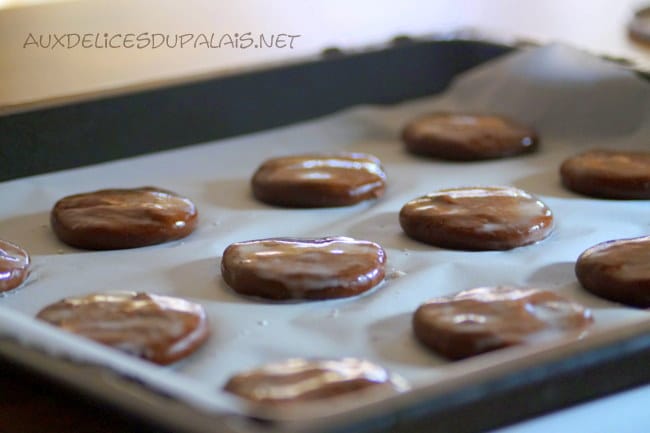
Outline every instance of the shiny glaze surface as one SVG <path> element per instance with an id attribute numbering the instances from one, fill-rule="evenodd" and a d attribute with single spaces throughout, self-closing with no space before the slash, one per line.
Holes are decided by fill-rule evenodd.
<path id="1" fill-rule="evenodd" d="M 463 358 L 500 348 L 524 343 L 529 344 L 554 338 L 569 337 L 579 337 L 587 326 L 594 322 L 590 310 L 561 296 L 555 292 L 526 288 L 501 287 L 482 287 L 461 292 L 453 296 L 433 299 L 420 306 L 414 314 L 413 323 L 415 333 L 420 341 L 443 355 L 453 359 Z"/>
<path id="2" fill-rule="evenodd" d="M 650 199 L 650 152 L 591 150 L 572 157 L 563 162 L 560 171 L 564 185 L 575 192 L 596 197 L 622 199 Z"/>
<path id="3" fill-rule="evenodd" d="M 385 188 L 386 175 L 378 158 L 371 155 L 359 153 L 342 153 L 327 155 L 299 155 L 275 158 L 265 161 L 257 170 L 252 179 L 253 191 L 256 197 L 262 201 L 279 205 L 312 207 L 350 205 L 365 200 L 382 196 Z"/>
<path id="4" fill-rule="evenodd" d="M 465 160 L 504 157 L 532 151 L 536 147 L 538 140 L 536 132 L 532 129 L 504 117 L 493 115 L 450 113 L 435 113 L 417 119 L 408 124 L 403 131 L 402 136 L 409 149 L 415 152 L 443 158 Z"/>
<path id="5" fill-rule="evenodd" d="M 424 242 L 449 248 L 472 249 L 502 249 L 499 238 L 503 239 L 503 246 L 509 248 L 538 241 L 549 235 L 553 225 L 552 211 L 540 200 L 522 190 L 510 187 L 468 187 L 462 188 L 441 190 L 413 200 L 405 204 L 400 212 L 400 223 L 408 235 Z M 424 240 L 427 234 L 431 236 L 431 241 Z M 472 248 L 472 242 L 476 242 L 476 248 Z M 419 231 L 423 227 L 427 232 Z"/>
<path id="6" fill-rule="evenodd" d="M 310 292 L 326 291 L 336 289 L 365 291 L 381 282 L 384 276 L 385 251 L 377 244 L 345 237 L 309 238 L 274 238 L 241 242 L 230 245 L 224 252 L 222 260 L 222 273 L 227 283 L 236 291 L 247 291 L 245 286 L 256 283 L 261 285 L 275 283 L 280 291 L 286 291 L 288 296 L 282 298 L 298 298 L 309 297 Z M 256 278 L 252 283 L 250 278 Z"/>
<path id="7" fill-rule="evenodd" d="M 637 152 L 598 150 L 592 150 L 570 158 L 568 163 L 579 171 L 601 173 L 604 175 L 627 177 L 645 177 L 650 179 L 650 152 Z"/>
<path id="8" fill-rule="evenodd" d="M 58 201 L 52 211 L 51 217 L 52 227 L 61 240 L 69 244 L 83 248 L 99 249 L 128 248 L 154 244 L 184 237 L 193 231 L 197 223 L 198 212 L 194 204 L 188 199 L 169 191 L 151 187 L 130 189 L 109 189 L 68 196 Z"/>
<path id="9" fill-rule="evenodd" d="M 84 336 L 100 343 L 159 364 L 168 364 L 186 356 L 195 350 L 207 339 L 209 332 L 206 313 L 200 305 L 178 298 L 144 293 L 128 292 L 107 292 L 67 298 L 46 307 L 37 314 L 37 318 L 70 332 Z"/>
<path id="10" fill-rule="evenodd" d="M 11 290 L 19 286 L 26 278 L 29 272 L 30 262 L 30 258 L 27 252 L 19 246 L 7 241 L 0 240 L 0 292 Z"/>
<path id="11" fill-rule="evenodd" d="M 325 399 L 360 391 L 373 387 L 391 388 L 395 392 L 407 390 L 407 386 L 401 379 L 393 377 L 383 368 L 367 361 L 350 358 L 345 358 L 338 360 L 312 360 L 293 358 L 280 363 L 270 364 L 257 369 L 235 375 L 225 385 L 224 389 L 230 392 L 253 402 L 282 404 Z"/>
<path id="12" fill-rule="evenodd" d="M 583 287 L 597 295 L 614 301 L 644 308 L 650 308 L 650 236 L 610 241 L 593 246 L 581 254 L 576 263 L 576 274 Z"/>

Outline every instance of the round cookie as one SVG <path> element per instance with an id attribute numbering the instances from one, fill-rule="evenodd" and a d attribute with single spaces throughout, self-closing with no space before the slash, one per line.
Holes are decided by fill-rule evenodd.
<path id="1" fill-rule="evenodd" d="M 353 296 L 369 290 L 377 285 L 384 279 L 386 252 L 376 243 L 344 237 L 328 237 L 309 239 L 285 238 L 274 238 L 234 243 L 226 248 L 222 256 L 221 268 L 223 279 L 233 290 L 241 294 L 275 300 L 298 299 L 320 300 Z"/>
<path id="2" fill-rule="evenodd" d="M 0 292 L 11 290 L 21 285 L 28 275 L 30 264 L 30 258 L 27 252 L 19 246 L 7 241 L 0 240 Z"/>
<path id="3" fill-rule="evenodd" d="M 338 360 L 309 360 L 296 358 L 269 365 L 233 376 L 224 386 L 225 390 L 252 402 L 267 404 L 286 404 L 317 401 L 371 389 L 374 394 L 381 390 L 385 391 L 400 392 L 407 389 L 407 385 L 399 378 L 392 376 L 383 368 L 367 361 L 350 358 L 345 358 Z"/>
<path id="4" fill-rule="evenodd" d="M 252 188 L 254 196 L 259 200 L 269 204 L 288 207 L 303 208 L 348 206 L 367 200 L 381 197 L 385 191 L 386 175 L 378 158 L 371 155 L 359 153 L 344 153 L 328 155 L 304 155 L 275 158 L 266 161 L 257 169 L 252 179 Z"/>
<path id="5" fill-rule="evenodd" d="M 128 292 L 93 293 L 85 296 L 67 298 L 46 307 L 37 314 L 37 318 L 68 331 L 88 338 L 100 343 L 159 364 L 166 365 L 186 357 L 199 348 L 209 336 L 208 321 L 203 306 L 178 298 L 144 293 Z"/>
<path id="6" fill-rule="evenodd" d="M 508 157 L 534 151 L 537 147 L 539 141 L 537 133 L 533 129 L 501 116 L 480 114 L 447 113 L 443 112 L 430 114 L 415 120 L 406 125 L 402 132 L 402 139 L 409 151 L 415 154 L 429 156 L 448 160 L 463 161 L 481 160 Z"/>
<path id="7" fill-rule="evenodd" d="M 403 206 L 399 215 L 400 224 L 405 233 L 413 239 L 442 248 L 476 251 L 485 250 L 505 250 L 537 242 L 545 238 L 551 233 L 553 226 L 553 217 L 549 208 L 542 202 L 525 191 L 510 187 L 469 187 L 441 190 L 410 201 Z"/>
<path id="8" fill-rule="evenodd" d="M 623 151 L 591 150 L 572 157 L 564 161 L 560 168 L 560 173 L 563 185 L 570 190 L 585 195 L 598 198 L 619 199 L 650 199 L 650 152 L 635 151 Z"/>
<path id="9" fill-rule="evenodd" d="M 608 241 L 596 245 L 588 249 L 581 254 L 576 262 L 575 273 L 580 283 L 585 289 L 599 297 L 632 306 L 644 308 L 650 308 L 650 236 L 636 238 Z"/>
<path id="10" fill-rule="evenodd" d="M 551 291 L 505 287 L 482 287 L 461 292 L 453 296 L 433 299 L 421 305 L 414 314 L 412 323 L 415 336 L 421 343 L 447 358 L 460 359 L 505 347 L 563 337 L 579 337 L 584 329 L 593 322 L 591 311 Z"/>
<path id="11" fill-rule="evenodd" d="M 63 198 L 56 203 L 51 212 L 51 225 L 54 232 L 60 240 L 69 245 L 83 249 L 100 250 L 133 248 L 157 244 L 186 237 L 196 228 L 198 221 L 198 213 L 194 204 L 188 199 L 166 190 L 150 187 L 131 189 L 109 189 L 74 195 Z"/>

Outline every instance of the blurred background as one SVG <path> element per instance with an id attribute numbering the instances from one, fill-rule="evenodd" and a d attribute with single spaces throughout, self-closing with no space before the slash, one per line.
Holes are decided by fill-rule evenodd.
<path id="1" fill-rule="evenodd" d="M 334 0 L 317 2 L 245 0 L 237 1 L 193 0 L 183 1 L 157 0 L 0 0 L 0 112 L 8 112 L 104 94 L 113 94 L 201 77 L 218 75 L 266 64 L 290 61 L 318 55 L 324 48 L 337 47 L 345 51 L 380 45 L 399 35 L 449 37 L 459 31 L 511 43 L 520 39 L 537 42 L 562 41 L 599 54 L 629 59 L 641 68 L 650 69 L 650 48 L 630 40 L 627 28 L 634 14 L 648 0 L 440 0 L 424 1 L 402 0 Z M 140 34 L 240 34 L 245 32 L 255 35 L 295 35 L 292 46 L 239 49 L 227 46 L 217 49 L 202 47 L 118 48 L 46 47 L 39 44 L 38 39 L 71 34 L 111 35 Z"/>

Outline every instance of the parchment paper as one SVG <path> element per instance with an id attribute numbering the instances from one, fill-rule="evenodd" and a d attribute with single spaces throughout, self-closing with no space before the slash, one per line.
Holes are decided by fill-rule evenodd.
<path id="1" fill-rule="evenodd" d="M 388 107 L 360 106 L 324 118 L 279 129 L 105 164 L 0 183 L 0 237 L 22 245 L 32 254 L 33 270 L 25 285 L 0 297 L 0 333 L 59 356 L 107 365 L 197 407 L 215 411 L 239 411 L 238 403 L 219 390 L 229 376 L 237 372 L 290 357 L 361 357 L 377 363 L 404 377 L 416 388 L 443 377 L 451 364 L 417 344 L 410 330 L 411 314 L 424 300 L 478 286 L 508 284 L 552 289 L 592 307 L 596 321 L 592 333 L 650 318 L 647 313 L 599 299 L 581 290 L 573 274 L 574 261 L 583 250 L 602 241 L 650 234 L 650 202 L 588 199 L 562 189 L 557 171 L 562 159 L 588 148 L 648 149 L 650 145 L 650 86 L 627 71 L 575 50 L 557 45 L 508 55 L 461 75 L 444 94 Z M 270 303 L 239 297 L 220 278 L 219 264 L 222 251 L 232 242 L 276 236 L 306 237 L 340 235 L 376 241 L 387 250 L 389 277 L 379 288 L 358 298 L 302 303 Z M 107 290 L 137 290 L 179 296 L 201 303 L 208 311 L 213 333 L 205 348 L 174 367 L 159 367 L 62 332 L 31 319 L 39 309 L 63 297 Z M 537 195 L 553 210 L 557 225 L 551 237 L 539 244 L 504 252 L 471 252 L 449 251 L 421 244 L 401 234 L 397 212 L 406 201 L 437 189 L 473 185 L 513 185 Z M 136 187 L 150 184 L 170 189 L 193 199 L 200 210 L 200 227 L 185 240 L 133 250 L 97 252 L 78 251 L 59 242 L 49 228 L 49 211 L 55 201 L 67 195 L 109 187 Z M 313 152 L 330 152 L 339 150 L 367 152 L 380 157 L 388 173 L 388 189 L 383 199 L 345 208 L 300 210 L 274 208 L 254 201 L 248 183 L 257 166 L 268 157 Z M 503 113 L 535 126 L 543 139 L 538 153 L 526 156 L 485 162 L 453 163 L 407 155 L 399 139 L 400 128 L 413 117 L 436 110 Z M 481 367 L 482 356 L 455 365 Z"/>

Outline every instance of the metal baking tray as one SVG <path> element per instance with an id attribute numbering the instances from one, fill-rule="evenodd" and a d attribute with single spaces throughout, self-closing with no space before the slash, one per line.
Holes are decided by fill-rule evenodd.
<path id="1" fill-rule="evenodd" d="M 513 49 L 506 46 L 472 41 L 418 42 L 397 38 L 393 45 L 374 50 L 346 54 L 335 49 L 326 49 L 320 57 L 293 64 L 217 77 L 194 82 L 189 77 L 187 83 L 95 100 L 91 100 L 0 116 L 0 135 L 4 143 L 0 148 L 0 181 L 111 160 L 259 131 L 322 116 L 350 106 L 362 104 L 389 104 L 441 92 L 456 74 Z"/>
<path id="2" fill-rule="evenodd" d="M 4 143 L 0 149 L 0 181 L 164 150 L 221 138 L 236 136 L 310 119 L 360 104 L 392 104 L 440 92 L 461 72 L 511 51 L 512 47 L 480 41 L 460 40 L 439 41 L 398 38 L 390 45 L 376 49 L 348 53 L 333 49 L 325 51 L 322 57 L 293 64 L 125 94 L 0 116 L 0 134 Z M 346 432 L 385 432 L 478 431 L 499 426 L 648 382 L 650 378 L 650 324 L 646 322 L 622 327 L 595 335 L 588 340 L 562 346 L 537 355 L 535 365 L 515 360 L 499 361 L 498 354 L 492 366 L 476 374 L 460 374 L 439 387 L 424 388 L 329 419 L 327 423 L 311 427 L 311 431 Z M 52 357 L 9 339 L 0 339 L 0 356 L 52 378 L 60 383 L 166 428 L 190 432 L 217 431 L 281 431 L 277 425 L 252 422 L 237 416 L 206 414 L 163 394 L 148 389 L 136 380 L 93 365 L 83 365 L 58 357 Z"/>

